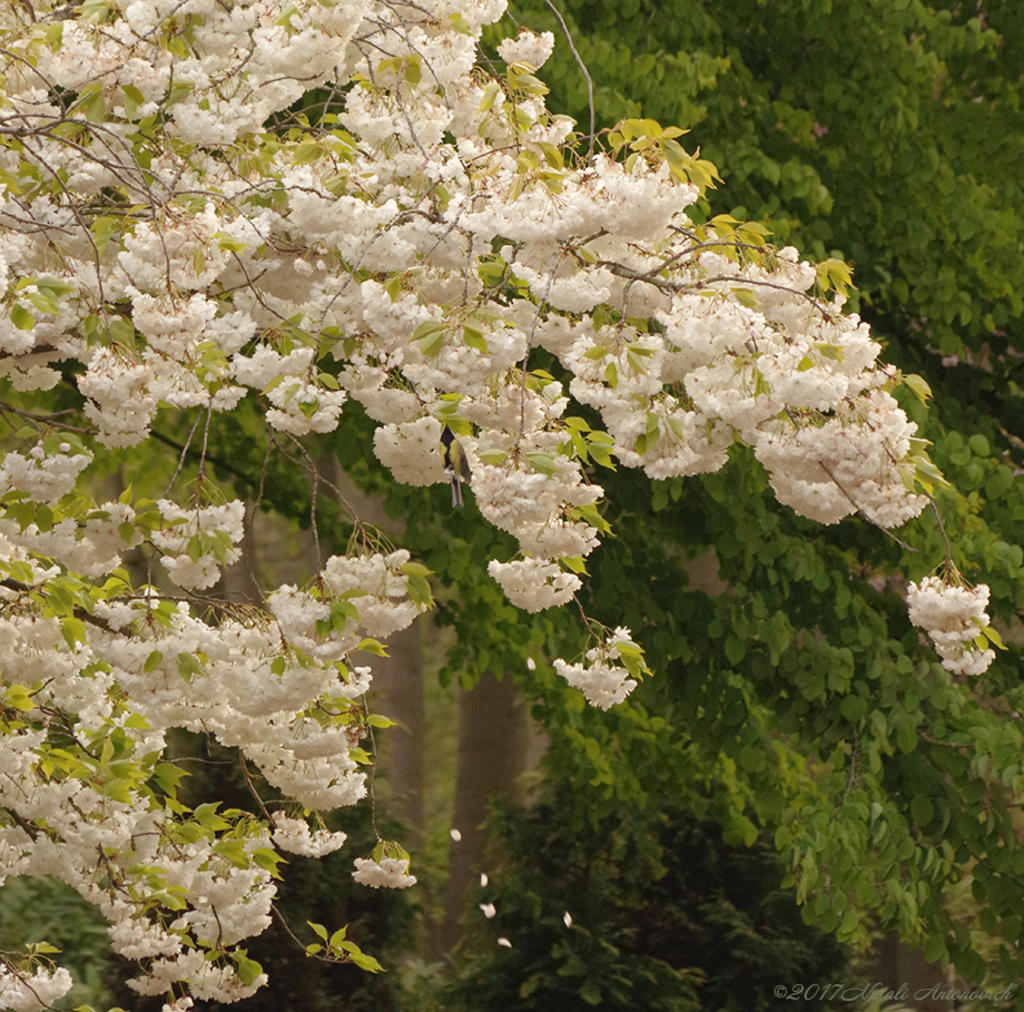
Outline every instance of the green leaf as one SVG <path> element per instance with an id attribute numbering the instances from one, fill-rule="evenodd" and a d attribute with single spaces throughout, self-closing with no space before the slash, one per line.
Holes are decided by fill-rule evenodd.
<path id="1" fill-rule="evenodd" d="M 263 968 L 257 961 L 247 958 L 243 958 L 237 961 L 236 970 L 239 978 L 244 986 L 249 987 L 263 972 Z"/>
<path id="2" fill-rule="evenodd" d="M 945 939 L 944 935 L 935 933 L 931 936 L 926 943 L 923 951 L 924 959 L 930 963 L 936 963 L 947 958 Z"/>
<path id="3" fill-rule="evenodd" d="M 897 730 L 897 744 L 902 752 L 907 753 L 914 751 L 917 743 L 917 736 L 916 731 L 912 723 L 908 719 L 899 724 Z"/>
<path id="4" fill-rule="evenodd" d="M 463 340 L 465 345 L 483 353 L 489 353 L 489 348 L 482 332 L 472 327 L 467 326 L 463 328 Z"/>
<path id="5" fill-rule="evenodd" d="M 35 320 L 34 316 L 19 303 L 15 302 L 12 306 L 11 311 L 11 319 L 15 328 L 21 330 L 30 330 L 34 328 Z"/>
<path id="6" fill-rule="evenodd" d="M 169 91 L 165 104 L 168 107 L 177 103 L 189 96 L 195 87 L 193 82 L 178 80 L 173 83 Z"/>
<path id="7" fill-rule="evenodd" d="M 986 437 L 978 433 L 970 435 L 968 443 L 971 450 L 976 456 L 985 457 L 990 456 L 990 446 Z"/>
<path id="8" fill-rule="evenodd" d="M 102 94 L 97 92 L 85 100 L 82 107 L 88 121 L 92 123 L 102 123 L 106 116 L 106 104 Z"/>
<path id="9" fill-rule="evenodd" d="M 19 684 L 14 684 L 9 687 L 6 694 L 6 701 L 8 705 L 20 711 L 25 712 L 35 709 L 35 704 L 32 700 L 27 687 Z"/>
<path id="10" fill-rule="evenodd" d="M 499 82 L 491 80 L 485 87 L 483 96 L 478 111 L 482 113 L 488 112 L 492 108 L 497 97 L 501 92 L 501 87 Z"/>
<path id="11" fill-rule="evenodd" d="M 439 332 L 443 333 L 446 329 L 444 324 L 436 321 L 426 321 L 417 327 L 412 336 L 412 340 L 416 341 L 431 337 Z"/>
<path id="12" fill-rule="evenodd" d="M 237 839 L 220 839 L 212 845 L 212 851 L 220 856 L 225 858 L 235 867 L 242 869 L 250 868 L 250 859 L 245 850 L 244 841 Z"/>
<path id="13" fill-rule="evenodd" d="M 508 458 L 507 451 L 495 449 L 490 449 L 478 452 L 477 456 L 483 463 L 494 466 L 500 464 Z"/>
<path id="14" fill-rule="evenodd" d="M 433 571 L 422 564 L 410 561 L 403 564 L 400 568 L 400 572 L 406 575 L 412 576 L 427 577 L 433 575 Z"/>
<path id="15" fill-rule="evenodd" d="M 756 309 L 758 305 L 757 299 L 754 293 L 751 289 L 742 287 L 732 287 L 731 293 L 736 301 L 741 305 L 747 308 Z"/>
<path id="16" fill-rule="evenodd" d="M 269 872 L 273 878 L 280 880 L 281 876 L 277 869 L 277 865 L 281 863 L 287 863 L 284 858 L 271 848 L 258 848 L 253 851 L 252 858 L 255 864 L 260 867 Z"/>
<path id="17" fill-rule="evenodd" d="M 350 957 L 353 963 L 361 969 L 368 972 L 375 973 L 381 972 L 383 968 L 375 958 L 364 953 L 356 947 L 352 946 L 349 952 Z"/>
<path id="18" fill-rule="evenodd" d="M 547 476 L 552 476 L 557 473 L 558 469 L 554 456 L 548 453 L 537 451 L 534 451 L 525 453 L 525 458 L 533 469 Z"/>
<path id="19" fill-rule="evenodd" d="M 173 796 L 176 792 L 181 780 L 190 774 L 171 763 L 160 763 L 153 769 L 153 775 L 160 787 L 165 793 Z"/>
<path id="20" fill-rule="evenodd" d="M 134 121 L 139 107 L 146 103 L 143 93 L 137 88 L 131 85 L 124 85 L 122 89 L 125 96 L 125 100 L 126 118 L 130 121 Z"/>
<path id="21" fill-rule="evenodd" d="M 35 522 L 40 532 L 45 533 L 51 530 L 54 521 L 52 509 L 42 503 L 36 510 Z"/>
<path id="22" fill-rule="evenodd" d="M 213 234 L 219 249 L 231 252 L 239 252 L 251 246 L 251 244 L 232 235 L 232 234 L 222 230 Z"/>
<path id="23" fill-rule="evenodd" d="M 921 403 L 926 405 L 932 396 L 932 392 L 930 386 L 921 376 L 914 374 L 910 374 L 903 377 L 903 382 L 918 399 Z"/>
<path id="24" fill-rule="evenodd" d="M 916 795 L 911 802 L 911 814 L 917 824 L 924 830 L 932 820 L 934 813 L 934 806 L 930 798 L 923 795 Z"/>
<path id="25" fill-rule="evenodd" d="M 406 59 L 404 69 L 404 75 L 406 82 L 413 86 L 419 85 L 422 75 L 422 61 L 419 53 L 412 53 Z"/>
<path id="26" fill-rule="evenodd" d="M 76 643 L 86 643 L 87 641 L 84 624 L 79 618 L 68 616 L 61 620 L 61 628 L 62 634 L 70 649 L 75 649 Z"/>
<path id="27" fill-rule="evenodd" d="M 766 765 L 765 754 L 763 748 L 753 745 L 745 745 L 740 752 L 740 765 L 749 773 L 756 773 L 765 769 Z"/>
<path id="28" fill-rule="evenodd" d="M 179 672 L 186 683 L 190 684 L 194 676 L 203 674 L 204 670 L 202 664 L 194 654 L 182 652 L 177 655 L 177 664 Z"/>
<path id="29" fill-rule="evenodd" d="M 297 145 L 292 154 L 292 160 L 294 165 L 300 165 L 315 162 L 326 156 L 326 151 L 324 147 L 320 142 L 311 140 L 304 141 Z"/>
<path id="30" fill-rule="evenodd" d="M 111 320 L 108 332 L 112 343 L 133 351 L 137 351 L 135 327 L 131 321 L 119 317 Z"/>

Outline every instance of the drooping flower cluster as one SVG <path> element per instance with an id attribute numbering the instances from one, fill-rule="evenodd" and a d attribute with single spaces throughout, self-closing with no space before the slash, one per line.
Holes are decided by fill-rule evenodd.
<path id="1" fill-rule="evenodd" d="M 167 500 L 157 502 L 163 521 L 161 527 L 152 533 L 152 543 L 163 552 L 160 561 L 173 583 L 188 590 L 206 589 L 215 585 L 221 577 L 220 566 L 236 562 L 242 553 L 236 546 L 243 538 L 244 504 L 238 501 L 218 506 L 186 510 Z"/>
<path id="2" fill-rule="evenodd" d="M 530 612 L 535 612 L 567 603 L 582 585 L 580 578 L 564 571 L 554 564 L 531 558 L 504 563 L 493 560 L 489 563 L 488 572 L 501 586 L 507 598 L 518 607 Z"/>
<path id="3" fill-rule="evenodd" d="M 570 685 L 581 690 L 589 703 L 604 710 L 623 701 L 636 687 L 639 682 L 628 676 L 638 672 L 639 665 L 637 659 L 641 653 L 639 646 L 632 641 L 630 630 L 619 626 L 606 641 L 586 652 L 584 663 L 569 664 L 558 658 L 554 663 L 556 673 L 567 680 Z"/>
<path id="4" fill-rule="evenodd" d="M 282 850 L 292 853 L 310 857 L 321 857 L 340 848 L 346 840 L 346 834 L 342 832 L 331 833 L 320 828 L 315 834 L 311 833 L 308 822 L 302 819 L 293 819 L 278 813 L 274 820 L 275 829 L 273 833 L 274 843 Z"/>
<path id="5" fill-rule="evenodd" d="M 66 969 L 59 968 L 52 972 L 38 967 L 33 973 L 20 973 L 0 966 L 0 1008 L 14 1012 L 39 1012 L 51 1006 L 68 992 L 73 985 L 72 977 Z"/>
<path id="6" fill-rule="evenodd" d="M 355 862 L 356 870 L 353 874 L 354 881 L 376 889 L 381 887 L 394 888 L 407 888 L 417 883 L 416 877 L 408 874 L 409 859 L 383 858 L 378 862 L 368 859 L 357 858 Z"/>
<path id="7" fill-rule="evenodd" d="M 268 924 L 277 849 L 323 855 L 344 841 L 278 810 L 270 822 L 177 801 L 178 766 L 164 760 L 167 731 L 183 727 L 234 748 L 294 805 L 323 810 L 354 803 L 365 794 L 362 706 L 372 673 L 352 655 L 406 626 L 431 602 L 425 571 L 400 550 L 331 557 L 306 588 L 286 584 L 245 603 L 202 596 L 242 554 L 246 507 L 212 485 L 205 464 L 212 417 L 247 405 L 257 410 L 276 451 L 344 424 L 345 405 L 356 400 L 378 424 L 373 450 L 398 481 L 420 486 L 448 482 L 435 448 L 443 423 L 459 429 L 481 514 L 518 540 L 519 558 L 493 561 L 489 570 L 513 603 L 533 611 L 569 602 L 604 528 L 588 466 L 618 460 L 657 479 L 720 469 L 734 442 L 752 445 L 781 501 L 826 524 L 856 511 L 887 528 L 919 513 L 925 501 L 910 490 L 922 452 L 864 323 L 842 312 L 842 271 L 765 247 L 756 231 L 722 218 L 698 227 L 686 214 L 714 172 L 651 121 L 625 121 L 602 152 L 577 164 L 565 155 L 574 124 L 547 111 L 536 71 L 552 51 L 552 36 L 523 33 L 501 45 L 502 74 L 475 69 L 481 28 L 502 16 L 505 0 L 431 0 L 424 8 L 371 0 L 273 0 L 227 5 L 210 0 L 117 0 L 68 6 L 0 4 L 0 126 L 19 141 L 0 149 L 0 400 L 6 421 L 0 466 L 0 812 L 0 875 L 57 875 L 109 917 L 115 947 L 144 965 L 136 990 L 157 994 L 185 981 L 196 999 L 235 1001 L 266 979 L 258 964 L 226 953 Z M 161 499 L 94 500 L 93 461 L 146 439 L 161 420 L 185 412 L 195 424 L 181 457 L 199 456 L 199 480 L 187 489 L 175 474 Z M 604 709 L 629 695 L 643 662 L 622 628 L 560 673 Z M 356 879 L 372 885 L 410 886 L 407 857 L 381 854 L 357 864 Z M 314 87 L 331 89 L 322 123 L 286 116 L 297 99 Z M 981 666 L 989 654 L 966 647 L 965 630 L 932 624 L 962 645 L 936 640 L 957 663 Z M 122 555 L 140 550 L 150 562 L 144 586 L 132 587 Z M 554 354 L 567 374 L 560 383 L 530 360 L 537 347 Z M 569 414 L 569 394 L 599 414 L 603 431 Z M 157 592 L 154 573 L 168 576 L 184 599 Z"/>
<path id="8" fill-rule="evenodd" d="M 927 632 L 942 659 L 943 668 L 958 674 L 977 675 L 986 671 L 996 654 L 986 646 L 991 641 L 998 642 L 986 613 L 990 594 L 989 586 L 981 585 L 971 588 L 946 582 L 935 575 L 923 579 L 920 584 L 912 583 L 908 586 L 907 597 L 910 621 Z"/>

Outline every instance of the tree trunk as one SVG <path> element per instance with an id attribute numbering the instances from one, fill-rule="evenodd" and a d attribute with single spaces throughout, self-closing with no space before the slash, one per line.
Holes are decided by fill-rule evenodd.
<path id="1" fill-rule="evenodd" d="M 450 950 L 458 941 L 466 893 L 476 875 L 480 874 L 484 853 L 485 837 L 483 826 L 490 797 L 497 792 L 520 802 L 523 794 L 517 778 L 526 770 L 531 747 L 527 712 L 522 705 L 510 674 L 500 681 L 489 671 L 472 690 L 459 692 L 457 779 L 452 826 L 461 833 L 461 839 L 450 844 L 444 920 L 440 936 L 441 952 Z"/>
<path id="2" fill-rule="evenodd" d="M 386 782 L 388 796 L 383 799 L 389 812 L 408 825 L 411 836 L 406 846 L 410 850 L 419 850 L 423 839 L 424 821 L 424 743 L 426 724 L 420 632 L 420 619 L 410 627 L 394 634 L 387 640 L 388 658 L 373 658 L 373 678 L 371 700 L 374 710 L 394 721 L 396 726 L 375 733 L 375 742 L 379 757 L 377 787 Z"/>
<path id="3" fill-rule="evenodd" d="M 952 1012 L 954 1006 L 953 999 L 941 996 L 953 990 L 953 975 L 939 964 L 927 963 L 921 949 L 912 949 L 900 941 L 898 932 L 890 932 L 880 945 L 876 966 L 877 978 L 869 983 L 875 987 L 873 995 L 880 1003 L 893 1002 L 920 1012 Z"/>

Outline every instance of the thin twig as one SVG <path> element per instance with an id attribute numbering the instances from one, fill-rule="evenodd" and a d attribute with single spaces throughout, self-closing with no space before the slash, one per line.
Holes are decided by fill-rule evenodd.
<path id="1" fill-rule="evenodd" d="M 911 553 L 916 553 L 917 550 L 902 540 L 866 513 L 858 504 L 825 463 L 819 459 L 818 463 L 826 473 L 831 480 L 853 506 L 859 516 L 866 521 L 876 527 L 893 540 L 903 549 Z"/>
<path id="2" fill-rule="evenodd" d="M 935 515 L 938 523 L 939 529 L 944 541 L 946 556 L 946 563 L 947 569 L 955 569 L 951 555 L 951 547 L 942 518 L 933 498 L 930 494 L 925 493 L 931 508 Z"/>
<path id="3" fill-rule="evenodd" d="M 587 68 L 575 46 L 570 32 L 561 14 L 550 0 L 545 0 L 548 6 L 556 16 L 562 28 L 575 59 L 586 79 L 588 88 L 588 98 L 590 118 L 590 125 L 588 158 L 592 159 L 594 154 L 595 130 L 595 111 L 593 81 Z"/>
<path id="4" fill-rule="evenodd" d="M 243 749 L 239 749 L 239 764 L 247 787 L 250 793 L 258 805 L 264 817 L 269 823 L 273 824 L 273 819 L 271 814 L 267 809 L 261 797 L 256 790 L 249 773 Z"/>
<path id="5" fill-rule="evenodd" d="M 195 422 L 183 446 L 156 432 L 152 434 L 159 440 L 176 447 L 180 446 L 181 452 L 178 465 L 164 493 L 163 498 L 167 498 L 170 494 L 181 472 L 193 438 L 201 417 L 198 413 Z"/>
<path id="6" fill-rule="evenodd" d="M 369 719 L 370 713 L 365 694 L 362 698 L 364 715 L 367 717 L 365 725 L 371 745 L 371 755 L 373 759 L 370 771 L 368 794 L 370 799 L 371 825 L 375 837 L 379 842 L 382 838 L 376 828 L 375 811 L 375 792 L 374 788 L 377 763 L 377 756 L 373 726 Z"/>

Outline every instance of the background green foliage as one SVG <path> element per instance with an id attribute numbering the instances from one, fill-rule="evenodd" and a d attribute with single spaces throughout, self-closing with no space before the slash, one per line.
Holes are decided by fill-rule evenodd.
<path id="1" fill-rule="evenodd" d="M 965 686 L 948 676 L 906 617 L 905 580 L 923 577 L 944 558 L 944 537 L 930 512 L 906 529 L 914 554 L 854 519 L 826 531 L 777 506 L 752 455 L 739 452 L 725 471 L 705 479 L 646 485 L 636 474 L 597 477 L 609 490 L 609 518 L 617 535 L 594 556 L 587 590 L 602 621 L 630 624 L 658 676 L 632 698 L 634 717 L 581 715 L 575 756 L 594 793 L 620 801 L 657 775 L 640 762 L 640 740 L 657 770 L 672 769 L 682 797 L 703 783 L 708 798 L 690 798 L 696 817 L 710 810 L 731 842 L 772 833 L 806 913 L 843 937 L 863 940 L 870 908 L 933 959 L 952 958 L 959 973 L 978 980 L 986 971 L 976 949 L 998 950 L 988 973 L 1019 981 L 1024 856 L 1013 819 L 1021 786 L 1020 654 L 1013 644 L 984 678 Z M 992 586 L 992 612 L 1010 629 L 1024 590 L 1021 467 L 1021 251 L 1021 9 L 1015 4 L 844 3 L 748 0 L 716 7 L 685 0 L 615 4 L 569 0 L 561 5 L 578 49 L 596 81 L 595 108 L 599 129 L 625 116 L 645 116 L 692 130 L 686 140 L 719 166 L 725 183 L 703 209 L 767 222 L 778 244 L 793 243 L 811 257 L 842 256 L 854 266 L 859 308 L 896 366 L 925 376 L 936 395 L 929 409 L 905 402 L 954 489 L 938 497 L 956 563 L 969 578 Z M 585 82 L 546 4 L 528 0 L 512 10 L 518 22 L 557 34 L 556 53 L 541 73 L 552 88 L 550 107 L 588 123 Z M 687 593 L 681 560 L 713 549 L 731 590 L 714 600 Z M 977 919 L 944 911 L 942 896 L 972 865 Z M 489 40 L 516 30 L 505 21 Z M 651 730 L 659 716 L 669 731 Z"/>
<path id="2" fill-rule="evenodd" d="M 497 842 L 492 857 L 493 879 L 474 899 L 497 904 L 498 915 L 471 935 L 469 961 L 437 1000 L 437 1007 L 460 1012 L 481 1009 L 564 1009 L 568 1012 L 590 1008 L 692 1011 L 702 1008 L 734 1012 L 763 1012 L 779 1004 L 773 993 L 780 981 L 814 981 L 823 986 L 843 979 L 847 957 L 831 936 L 803 924 L 792 895 L 778 889 L 782 874 L 777 855 L 766 845 L 728 847 L 714 822 L 695 823 L 691 811 L 677 808 L 671 794 L 660 796 L 642 810 L 623 806 L 593 823 L 588 807 L 563 780 L 527 811 L 500 806 L 491 825 Z M 516 940 L 511 951 L 497 946 L 494 939 L 503 933 Z M 827 1007 L 822 1001 L 805 1002 L 812 1010 Z M 568 928 L 562 918 L 567 910 L 573 919 Z"/>

